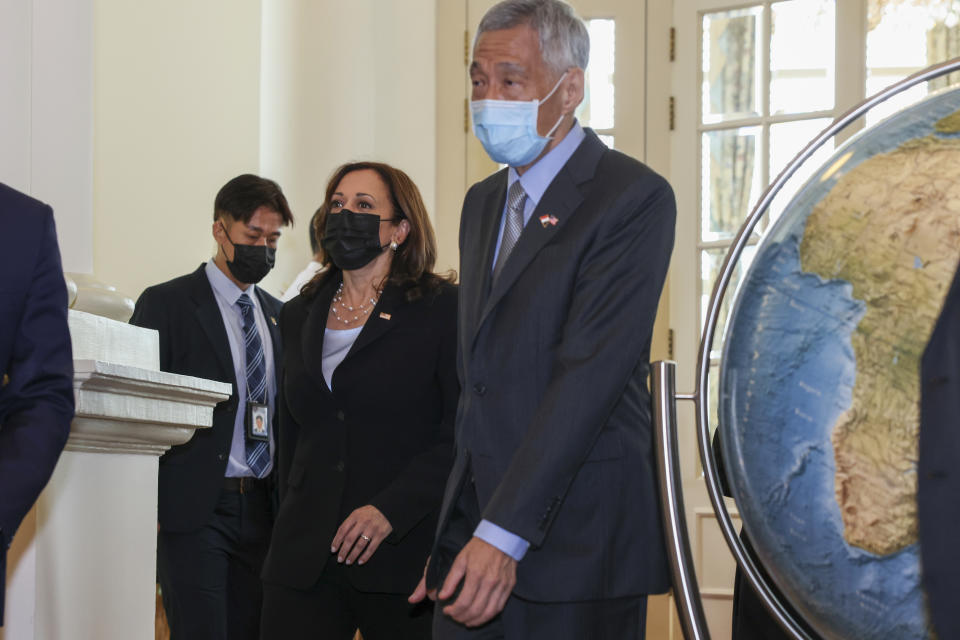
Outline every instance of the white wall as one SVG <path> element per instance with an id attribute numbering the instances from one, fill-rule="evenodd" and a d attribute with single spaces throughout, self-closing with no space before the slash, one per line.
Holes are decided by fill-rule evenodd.
<path id="1" fill-rule="evenodd" d="M 210 231 L 213 195 L 229 178 L 249 171 L 277 179 L 289 197 L 298 224 L 282 240 L 277 267 L 263 285 L 278 294 L 309 259 L 307 222 L 322 197 L 326 180 L 337 164 L 356 159 L 378 159 L 405 169 L 419 186 L 434 220 L 437 189 L 436 0 L 266 1 L 180 0 L 130 3 L 124 0 L 5 0 L 0 3 L 0 82 L 5 96 L 0 105 L 0 180 L 54 205 L 66 271 L 87 272 L 135 297 L 147 286 L 190 271 L 214 252 Z"/>
<path id="2" fill-rule="evenodd" d="M 93 269 L 92 209 L 93 69 L 93 0 L 4 0 L 0 5 L 0 85 L 3 89 L 3 98 L 0 102 L 0 181 L 50 204 L 54 207 L 64 269 L 90 273 Z"/>
<path id="3" fill-rule="evenodd" d="M 95 129 L 94 224 L 95 276 L 135 298 L 145 287 L 191 271 L 213 254 L 214 244 L 211 234 L 214 195 L 225 182 L 238 174 L 259 172 L 260 3 L 253 0 L 165 0 L 161 2 L 129 2 L 125 0 L 96 0 L 94 61 Z"/>
<path id="4" fill-rule="evenodd" d="M 262 174 L 278 181 L 287 195 L 298 224 L 282 241 L 276 268 L 263 285 L 274 292 L 283 289 L 310 258 L 307 223 L 323 197 L 327 179 L 337 166 L 350 160 L 369 159 L 387 162 L 407 171 L 418 186 L 432 214 L 436 189 L 436 83 L 435 0 L 355 0 L 348 2 L 263 2 L 263 37 L 260 160 Z"/>

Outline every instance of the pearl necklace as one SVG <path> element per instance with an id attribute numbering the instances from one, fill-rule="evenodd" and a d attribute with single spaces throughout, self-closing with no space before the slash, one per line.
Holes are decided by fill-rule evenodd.
<path id="1" fill-rule="evenodd" d="M 333 298 L 330 309 L 335 318 L 345 324 L 350 324 L 358 321 L 364 316 L 368 315 L 376 305 L 383 290 L 377 288 L 375 297 L 371 296 L 369 299 L 369 305 L 359 305 L 355 307 L 346 304 L 343 300 L 343 282 L 341 282 Z M 342 317 L 340 313 L 337 309 L 338 305 L 344 314 L 353 317 Z"/>

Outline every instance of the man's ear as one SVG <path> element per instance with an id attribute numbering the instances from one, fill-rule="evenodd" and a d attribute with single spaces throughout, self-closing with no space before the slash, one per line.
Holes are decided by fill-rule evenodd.
<path id="1" fill-rule="evenodd" d="M 212 228 L 212 234 L 217 246 L 217 253 L 223 253 L 227 260 L 232 260 L 233 250 L 232 244 L 226 233 L 224 224 L 221 218 L 217 218 L 213 223 Z M 230 252 L 228 255 L 228 247 Z"/>
<path id="2" fill-rule="evenodd" d="M 563 101 L 562 106 L 563 113 L 568 113 L 572 114 L 584 99 L 584 71 L 576 66 L 568 70 L 566 77 L 561 88 Z"/>

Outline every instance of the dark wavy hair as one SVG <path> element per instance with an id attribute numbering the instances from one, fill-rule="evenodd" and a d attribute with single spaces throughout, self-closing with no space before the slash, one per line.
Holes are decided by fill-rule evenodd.
<path id="1" fill-rule="evenodd" d="M 440 275 L 433 272 L 437 255 L 436 238 L 418 187 L 405 172 L 384 163 L 364 161 L 344 164 L 337 168 L 328 181 L 324 199 L 313 219 L 314 234 L 320 248 L 321 262 L 326 267 L 304 286 L 300 293 L 308 298 L 313 297 L 319 289 L 331 280 L 341 277 L 341 271 L 323 249 L 322 244 L 327 218 L 336 188 L 346 175 L 355 171 L 372 170 L 378 174 L 386 186 L 390 196 L 394 217 L 407 220 L 411 230 L 394 255 L 388 276 L 383 284 L 391 284 L 407 288 L 408 300 L 438 290 L 442 282 L 454 282 L 457 276 L 453 271 Z"/>

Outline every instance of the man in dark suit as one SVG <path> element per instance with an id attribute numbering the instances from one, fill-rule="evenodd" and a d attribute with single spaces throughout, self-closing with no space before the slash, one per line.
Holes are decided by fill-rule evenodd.
<path id="1" fill-rule="evenodd" d="M 274 417 L 278 390 L 280 346 L 277 323 L 281 302 L 254 285 L 272 269 L 281 228 L 294 220 L 286 200 L 277 183 L 247 173 L 228 182 L 215 197 L 213 231 L 217 255 L 190 274 L 146 289 L 138 300 L 131 323 L 159 331 L 161 370 L 232 383 L 233 396 L 215 408 L 212 428 L 198 431 L 188 443 L 172 448 L 159 460 L 158 567 L 164 603 L 174 640 L 231 640 L 258 637 L 262 591 L 259 575 L 269 543 L 273 509 L 273 469 L 279 438 Z M 255 415 L 267 416 L 266 436 L 255 431 Z"/>
<path id="2" fill-rule="evenodd" d="M 652 327 L 673 244 L 676 202 L 665 180 L 637 161 L 606 147 L 591 130 L 583 130 L 572 115 L 582 99 L 589 44 L 585 24 L 560 0 L 508 0 L 492 8 L 480 22 L 471 68 L 474 130 L 493 159 L 510 167 L 471 187 L 464 201 L 460 231 L 461 265 L 458 348 L 462 392 L 456 427 L 456 460 L 448 482 L 432 556 L 413 601 L 432 591 L 442 605 L 436 608 L 434 632 L 436 638 L 637 638 L 643 635 L 647 594 L 665 591 L 669 585 L 654 470 L 650 396 L 647 387 Z"/>
<path id="3" fill-rule="evenodd" d="M 72 349 L 67 321 L 67 296 L 51 208 L 0 183 L 0 229 L 7 240 L 0 255 L 0 626 L 3 620 L 6 554 L 15 532 L 48 480 L 68 437 L 74 409 Z"/>
<path id="4" fill-rule="evenodd" d="M 957 591 L 960 580 L 960 547 L 957 543 L 956 531 L 960 524 L 960 270 L 958 270 L 945 300 L 944 305 L 921 361 L 921 414 L 919 438 L 918 485 L 918 521 L 922 579 L 933 624 L 940 638 L 960 638 L 960 614 Z"/>

